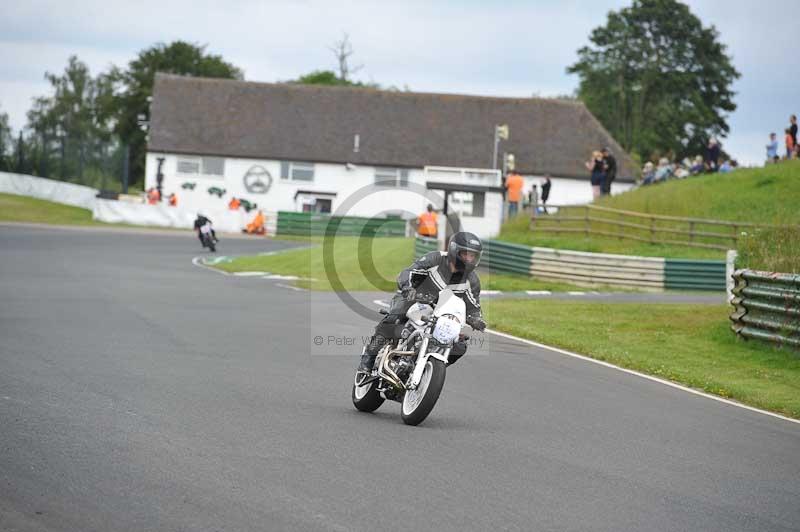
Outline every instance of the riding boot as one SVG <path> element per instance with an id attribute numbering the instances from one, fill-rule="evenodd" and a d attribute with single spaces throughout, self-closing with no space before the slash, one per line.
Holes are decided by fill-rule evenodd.
<path id="1" fill-rule="evenodd" d="M 383 335 L 376 334 L 371 339 L 369 344 L 363 350 L 358 370 L 367 373 L 371 373 L 374 366 L 377 355 L 381 348 L 386 343 L 387 339 Z"/>

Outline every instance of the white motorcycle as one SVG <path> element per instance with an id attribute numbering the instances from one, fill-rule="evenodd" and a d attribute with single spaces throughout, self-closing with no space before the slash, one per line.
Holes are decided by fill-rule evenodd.
<path id="1" fill-rule="evenodd" d="M 451 289 L 440 290 L 435 308 L 428 302 L 417 300 L 406 313 L 408 319 L 397 340 L 386 344 L 378 353 L 372 375 L 357 371 L 352 391 L 353 404 L 360 411 L 373 412 L 387 399 L 402 402 L 401 417 L 406 424 L 417 425 L 425 419 L 435 406 L 444 384 L 449 354 L 455 342 L 472 330 L 466 323 L 466 304 Z M 388 314 L 387 310 L 381 310 L 381 314 Z"/>

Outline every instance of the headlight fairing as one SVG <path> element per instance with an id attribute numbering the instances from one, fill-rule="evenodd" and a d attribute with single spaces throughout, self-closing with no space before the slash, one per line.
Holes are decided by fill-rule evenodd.
<path id="1" fill-rule="evenodd" d="M 451 315 L 445 315 L 438 318 L 433 331 L 433 338 L 439 343 L 445 345 L 450 344 L 458 338 L 461 330 L 461 324 L 458 319 Z"/>

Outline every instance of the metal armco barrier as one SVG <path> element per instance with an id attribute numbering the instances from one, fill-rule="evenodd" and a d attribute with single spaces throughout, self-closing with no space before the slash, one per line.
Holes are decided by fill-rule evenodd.
<path id="1" fill-rule="evenodd" d="M 510 273 L 586 286 L 608 285 L 658 291 L 669 289 L 726 291 L 726 260 L 701 260 L 673 259 L 594 253 L 526 246 L 495 240 L 484 240 L 484 251 L 480 267 L 491 272 Z M 415 257 L 436 249 L 434 240 L 417 237 L 415 241 Z"/>
<path id="2" fill-rule="evenodd" d="M 666 258 L 664 262 L 664 287 L 668 289 L 681 289 L 714 290 L 724 291 L 726 287 L 726 261 L 718 260 L 696 260 L 672 259 Z"/>
<path id="3" fill-rule="evenodd" d="M 482 257 L 480 266 L 494 272 L 515 273 L 525 275 L 531 275 L 531 261 L 533 254 L 533 249 L 527 246 L 515 244 L 494 240 L 483 240 L 484 252 Z"/>
<path id="4" fill-rule="evenodd" d="M 437 239 L 419 236 L 416 236 L 415 240 L 414 255 L 416 259 L 432 251 L 438 250 L 438 243 Z"/>
<path id="5" fill-rule="evenodd" d="M 400 237 L 405 237 L 406 221 L 399 218 L 334 217 L 330 215 L 313 213 L 303 213 L 279 211 L 276 230 L 278 235 L 324 236 L 329 229 L 336 228 L 335 236 Z"/>
<path id="6" fill-rule="evenodd" d="M 738 336 L 746 338 L 755 338 L 779 344 L 800 347 L 800 275 L 763 272 L 751 270 L 736 270 L 733 275 L 735 283 L 733 290 L 734 297 L 731 302 L 734 308 L 730 318 L 733 330 Z"/>
<path id="7" fill-rule="evenodd" d="M 661 258 L 630 256 L 582 252 L 547 248 L 534 247 L 531 263 L 530 273 L 533 278 L 563 281 L 581 285 L 602 285 L 632 287 L 642 289 L 661 290 L 665 288 L 665 259 Z M 720 280 L 724 283 L 724 273 Z"/>

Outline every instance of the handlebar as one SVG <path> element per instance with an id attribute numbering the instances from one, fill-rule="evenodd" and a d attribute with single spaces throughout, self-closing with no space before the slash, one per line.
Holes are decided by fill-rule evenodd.
<path id="1" fill-rule="evenodd" d="M 431 295 L 425 294 L 417 294 L 413 302 L 419 303 L 423 303 L 432 305 L 437 301 L 438 296 Z"/>

